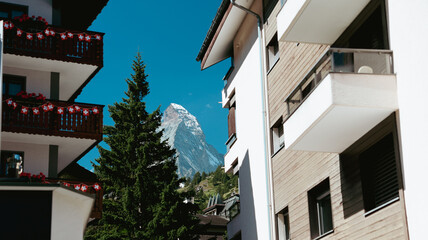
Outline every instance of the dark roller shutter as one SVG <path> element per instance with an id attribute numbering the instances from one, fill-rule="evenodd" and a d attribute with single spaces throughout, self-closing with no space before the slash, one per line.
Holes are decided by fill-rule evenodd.
<path id="1" fill-rule="evenodd" d="M 364 203 L 366 211 L 368 211 L 381 205 L 397 197 L 398 197 L 398 191 L 399 187 L 398 182 L 396 162 L 393 135 L 391 133 L 362 153 L 360 155 L 361 171 L 361 175 L 363 190 Z"/>

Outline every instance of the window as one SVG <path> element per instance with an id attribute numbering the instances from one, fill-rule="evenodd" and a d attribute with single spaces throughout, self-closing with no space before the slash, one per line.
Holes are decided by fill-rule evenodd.
<path id="1" fill-rule="evenodd" d="M 271 40 L 267 46 L 267 55 L 268 69 L 266 70 L 270 71 L 278 60 L 279 60 L 279 44 L 277 38 L 277 34 L 275 34 L 275 35 Z"/>
<path id="2" fill-rule="evenodd" d="M 12 166 L 10 165 L 8 165 L 8 159 L 13 158 L 15 154 L 16 154 L 22 157 L 22 163 L 18 164 L 22 167 L 23 166 L 24 152 L 12 151 L 3 151 L 2 149 L 1 153 L 0 170 L 0 177 L 16 177 L 13 172 L 9 171 L 8 167 Z"/>
<path id="3" fill-rule="evenodd" d="M 234 235 L 231 239 L 232 240 L 241 240 L 242 239 L 241 232 L 240 230 L 239 232 Z"/>
<path id="4" fill-rule="evenodd" d="M 263 15 L 264 21 L 265 23 L 274 9 L 278 1 L 279 0 L 263 0 Z"/>
<path id="5" fill-rule="evenodd" d="M 14 96 L 21 91 L 25 91 L 25 89 L 26 77 L 22 76 L 18 76 L 5 74 L 3 76 L 3 95 L 6 96 Z"/>
<path id="6" fill-rule="evenodd" d="M 235 116 L 236 106 L 235 97 L 234 93 L 233 93 L 230 99 L 229 104 L 228 124 L 228 139 L 226 143 L 227 148 L 227 152 L 228 151 L 236 140 L 236 131 Z"/>
<path id="7" fill-rule="evenodd" d="M 15 17 L 20 16 L 24 14 L 28 14 L 28 6 L 14 4 L 6 3 L 0 3 L 0 17 L 3 18 L 7 18 L 11 19 Z"/>
<path id="8" fill-rule="evenodd" d="M 284 148 L 283 124 L 282 117 L 272 126 L 271 131 L 271 137 L 272 145 L 271 149 L 273 154 L 274 154 L 279 151 L 283 146 Z"/>
<path id="9" fill-rule="evenodd" d="M 309 210 L 310 220 L 311 238 L 313 239 L 326 234 L 332 232 L 333 228 L 333 223 L 331 205 L 330 189 L 329 184 L 329 179 L 326 179 L 308 192 L 308 196 Z"/>
<path id="10" fill-rule="evenodd" d="M 366 213 L 383 205 L 395 200 L 399 198 L 399 188 L 394 141 L 393 134 L 390 133 L 379 141 L 360 154 L 359 157 L 361 172 L 361 177 L 363 192 L 364 206 Z"/>
<path id="11" fill-rule="evenodd" d="M 279 239 L 282 240 L 288 240 L 290 239 L 290 235 L 289 228 L 290 230 L 289 223 L 289 218 L 288 207 L 282 211 L 282 212 L 277 215 L 278 221 L 278 229 Z"/>

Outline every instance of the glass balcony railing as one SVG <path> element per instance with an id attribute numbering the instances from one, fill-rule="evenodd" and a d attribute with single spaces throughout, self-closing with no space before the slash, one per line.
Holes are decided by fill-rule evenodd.
<path id="1" fill-rule="evenodd" d="M 308 73 L 299 84 L 285 100 L 287 111 L 286 118 L 289 118 L 310 95 L 329 73 L 373 74 L 382 75 L 393 74 L 393 64 L 392 51 L 388 50 L 356 49 L 345 49 L 331 48 Z"/>

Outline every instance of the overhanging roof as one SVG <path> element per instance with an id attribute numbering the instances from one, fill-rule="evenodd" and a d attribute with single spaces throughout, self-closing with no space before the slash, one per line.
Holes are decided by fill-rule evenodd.
<path id="1" fill-rule="evenodd" d="M 240 26 L 246 15 L 246 12 L 231 5 L 230 0 L 223 0 L 212 23 L 203 43 L 196 59 L 197 61 L 201 61 L 201 70 L 205 69 L 221 61 L 230 57 L 232 53 L 232 46 L 233 40 Z M 237 0 L 236 3 L 246 8 L 250 8 L 254 0 Z"/>
<path id="2" fill-rule="evenodd" d="M 61 15 L 61 26 L 67 28 L 75 30 L 86 30 L 90 26 L 97 16 L 106 5 L 109 0 L 54 0 L 53 4 L 60 9 Z"/>

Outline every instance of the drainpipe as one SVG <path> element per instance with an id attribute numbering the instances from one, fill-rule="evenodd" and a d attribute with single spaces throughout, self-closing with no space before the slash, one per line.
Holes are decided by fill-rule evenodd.
<path id="1" fill-rule="evenodd" d="M 271 189 L 272 184 L 271 163 L 269 155 L 268 157 L 269 149 L 268 151 L 267 132 L 267 126 L 266 122 L 268 117 L 267 106 L 267 98 L 266 73 L 266 63 L 264 47 L 264 40 L 262 30 L 262 21 L 261 16 L 251 10 L 244 7 L 236 3 L 235 0 L 230 0 L 231 4 L 236 7 L 257 18 L 258 28 L 259 49 L 260 53 L 260 71 L 261 75 L 260 77 L 260 81 L 262 92 L 262 103 L 263 125 L 263 133 L 265 169 L 266 178 L 265 182 L 266 184 L 267 196 L 266 194 L 267 200 L 268 222 L 269 236 L 269 240 L 272 239 L 272 232 L 274 232 L 272 225 L 273 209 L 271 201 L 273 202 L 273 189 Z"/>

